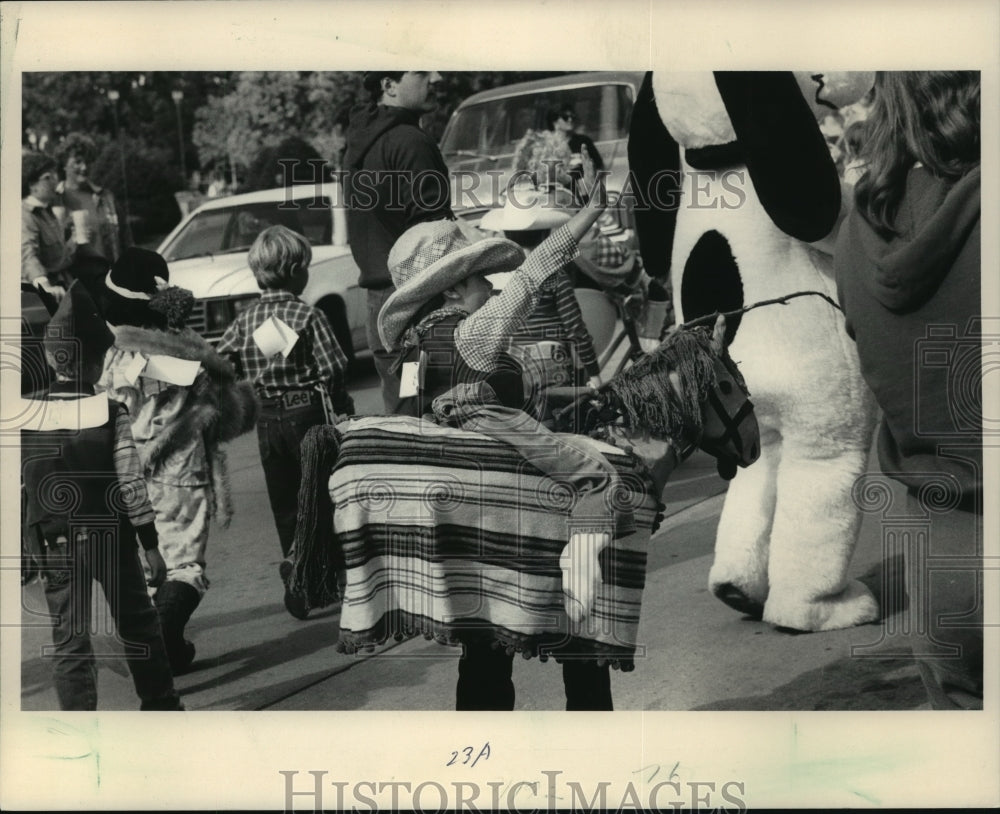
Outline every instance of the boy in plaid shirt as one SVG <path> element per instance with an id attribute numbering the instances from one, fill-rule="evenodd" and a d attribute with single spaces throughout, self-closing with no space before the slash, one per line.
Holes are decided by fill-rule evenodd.
<path id="1" fill-rule="evenodd" d="M 353 402 L 345 387 L 346 359 L 324 313 L 298 299 L 308 280 L 308 267 L 313 253 L 306 238 L 280 224 L 266 229 L 257 238 L 249 251 L 248 262 L 263 293 L 259 301 L 238 316 L 224 334 L 216 350 L 229 355 L 252 383 L 262 404 L 257 426 L 260 452 L 268 493 L 282 551 L 281 577 L 286 583 L 285 606 L 295 618 L 305 618 L 308 612 L 301 598 L 286 589 L 292 563 L 289 559 L 294 537 L 301 470 L 300 444 L 310 426 L 335 422 L 335 416 L 353 413 Z"/>

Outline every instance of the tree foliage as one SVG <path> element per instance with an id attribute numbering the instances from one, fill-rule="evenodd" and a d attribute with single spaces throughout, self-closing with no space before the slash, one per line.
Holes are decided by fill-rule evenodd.
<path id="1" fill-rule="evenodd" d="M 268 72 L 240 72 L 233 88 L 227 95 L 210 99 L 208 105 L 198 112 L 192 137 L 202 164 L 234 164 L 243 169 L 251 167 L 263 150 L 275 147 L 287 138 L 300 137 L 309 142 L 321 157 L 336 165 L 343 148 L 343 135 L 347 110 L 360 91 L 359 75 L 342 72 Z"/>
<path id="2" fill-rule="evenodd" d="M 277 146 L 285 138 L 296 136 L 307 140 L 333 167 L 339 167 L 345 145 L 344 138 L 351 107 L 369 98 L 362 87 L 360 72 L 272 72 L 240 72 L 227 96 L 213 97 L 197 114 L 193 137 L 202 165 L 217 163 L 249 168 L 263 149 Z M 424 117 L 424 126 L 433 137 L 439 138 L 449 117 L 457 105 L 470 94 L 500 85 L 555 75 L 559 72 L 454 72 L 445 74 L 437 87 L 438 109 Z"/>
<path id="3" fill-rule="evenodd" d="M 274 177 L 275 150 L 284 141 L 290 157 L 318 155 L 334 168 L 340 167 L 345 145 L 345 135 L 351 107 L 368 98 L 361 84 L 362 73 L 329 71 L 157 72 L 124 71 L 120 72 L 31 72 L 23 74 L 22 144 L 54 154 L 60 139 L 71 131 L 84 131 L 103 149 L 91 173 L 97 182 L 109 185 L 122 201 L 127 193 L 138 231 L 171 226 L 180 214 L 172 194 L 188 185 L 181 177 L 181 143 L 187 170 L 225 169 L 231 181 L 256 184 L 265 182 L 249 176 L 252 168 Z M 455 107 L 470 94 L 500 85 L 555 75 L 560 72 L 446 72 L 437 87 L 438 108 L 424 117 L 423 127 L 438 139 Z M 128 181 L 126 188 L 120 168 L 123 149 Z M 177 91 L 183 92 L 178 105 L 171 95 Z M 117 101 L 109 100 L 109 90 L 117 93 Z"/>
<path id="4" fill-rule="evenodd" d="M 125 136 L 123 146 L 112 140 L 106 142 L 93 163 L 91 175 L 113 191 L 118 203 L 128 213 L 133 240 L 137 243 L 142 243 L 152 236 L 163 235 L 176 225 L 180 214 L 174 195 L 181 186 L 173 156 L 167 148 L 151 146 L 146 141 Z M 123 179 L 123 164 L 128 184 Z"/>
<path id="5" fill-rule="evenodd" d="M 30 145 L 34 134 L 34 147 L 52 152 L 59 139 L 73 131 L 82 131 L 94 138 L 115 137 L 115 113 L 122 132 L 153 147 L 167 150 L 179 167 L 178 109 L 171 96 L 175 90 L 184 93 L 179 108 L 186 160 L 190 167 L 198 167 L 196 155 L 191 147 L 190 136 L 196 113 L 210 98 L 228 95 L 233 74 L 228 72 L 188 72 L 32 72 L 23 74 L 22 95 L 22 113 L 23 143 Z M 119 99 L 113 103 L 108 97 L 108 91 L 117 92 Z"/>
<path id="6" fill-rule="evenodd" d="M 297 183 L 316 183 L 318 174 L 322 173 L 322 180 L 329 180 L 328 164 L 314 147 L 299 136 L 285 137 L 276 147 L 265 147 L 260 152 L 249 169 L 243 191 L 250 191 L 291 185 Z"/>

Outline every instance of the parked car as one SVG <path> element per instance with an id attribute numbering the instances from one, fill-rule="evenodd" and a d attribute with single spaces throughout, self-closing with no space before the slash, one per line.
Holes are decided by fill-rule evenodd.
<path id="1" fill-rule="evenodd" d="M 486 211 L 499 205 L 499 194 L 503 192 L 514 171 L 513 164 L 515 148 L 528 130 L 545 130 L 549 111 L 572 107 L 577 117 L 576 129 L 593 140 L 609 173 L 607 184 L 609 195 L 608 215 L 602 219 L 601 230 L 614 236 L 631 228 L 631 214 L 625 206 L 619 207 L 618 194 L 624 187 L 628 172 L 627 141 L 631 112 L 644 75 L 640 72 L 586 72 L 503 86 L 475 94 L 464 100 L 453 113 L 442 136 L 440 147 L 453 178 L 452 191 L 453 208 L 458 216 L 476 223 Z"/>
<path id="2" fill-rule="evenodd" d="M 339 183 L 329 182 L 250 192 L 206 201 L 183 219 L 156 249 L 168 263 L 171 283 L 193 291 L 196 303 L 188 324 L 211 343 L 216 343 L 231 322 L 261 295 L 247 260 L 248 250 L 259 233 L 271 225 L 283 224 L 308 238 L 313 251 L 309 280 L 301 298 L 326 313 L 338 340 L 348 357 L 366 348 L 366 299 L 358 284 L 359 271 L 348 246 L 347 221 Z"/>

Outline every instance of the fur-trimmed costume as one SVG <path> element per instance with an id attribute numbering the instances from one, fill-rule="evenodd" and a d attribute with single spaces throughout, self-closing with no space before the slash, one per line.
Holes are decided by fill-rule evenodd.
<path id="1" fill-rule="evenodd" d="M 160 547 L 168 569 L 168 580 L 186 582 L 203 595 L 209 584 L 204 572 L 209 519 L 213 517 L 225 528 L 232 514 L 225 460 L 220 444 L 252 429 L 256 418 L 256 401 L 250 384 L 236 380 L 233 368 L 193 331 L 169 332 L 123 325 L 115 328 L 115 344 L 108 352 L 100 385 L 113 398 L 125 404 L 131 418 L 133 435 L 145 470 L 160 539 Z M 129 371 L 138 356 L 163 355 L 202 363 L 194 382 L 188 387 L 168 383 L 142 375 L 130 382 Z"/>
<path id="2" fill-rule="evenodd" d="M 648 75 L 637 99 L 630 132 L 629 157 L 640 199 L 636 206 L 637 229 L 646 269 L 653 277 L 671 278 L 679 321 L 809 289 L 836 297 L 829 243 L 843 214 L 840 181 L 816 120 L 816 110 L 832 109 L 857 100 L 870 85 L 870 76 L 770 72 L 658 73 Z M 801 630 L 836 629 L 877 620 L 880 609 L 868 588 L 846 577 L 860 525 L 860 515 L 852 499 L 852 484 L 865 471 L 875 419 L 874 402 L 860 374 L 857 352 L 845 332 L 843 315 L 820 297 L 801 297 L 787 304 L 757 309 L 728 322 L 729 349 L 751 385 L 761 431 L 761 456 L 757 465 L 739 473 L 730 487 L 720 521 L 709 585 L 722 602 L 776 625 Z"/>

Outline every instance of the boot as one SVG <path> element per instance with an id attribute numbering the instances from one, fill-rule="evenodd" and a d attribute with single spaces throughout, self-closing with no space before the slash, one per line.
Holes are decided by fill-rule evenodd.
<path id="1" fill-rule="evenodd" d="M 292 591 L 289 586 L 289 582 L 294 566 L 292 560 L 286 559 L 280 563 L 279 570 L 279 574 L 283 582 L 285 588 L 284 601 L 285 606 L 289 613 L 296 619 L 303 620 L 307 618 L 309 613 L 309 608 L 306 602 L 305 596 L 301 593 Z"/>
<path id="2" fill-rule="evenodd" d="M 172 672 L 176 676 L 188 672 L 195 657 L 195 645 L 184 637 L 184 629 L 193 612 L 200 602 L 201 596 L 197 589 L 186 583 L 175 580 L 168 580 L 157 591 L 154 601 L 159 617 L 164 641 Z"/>

